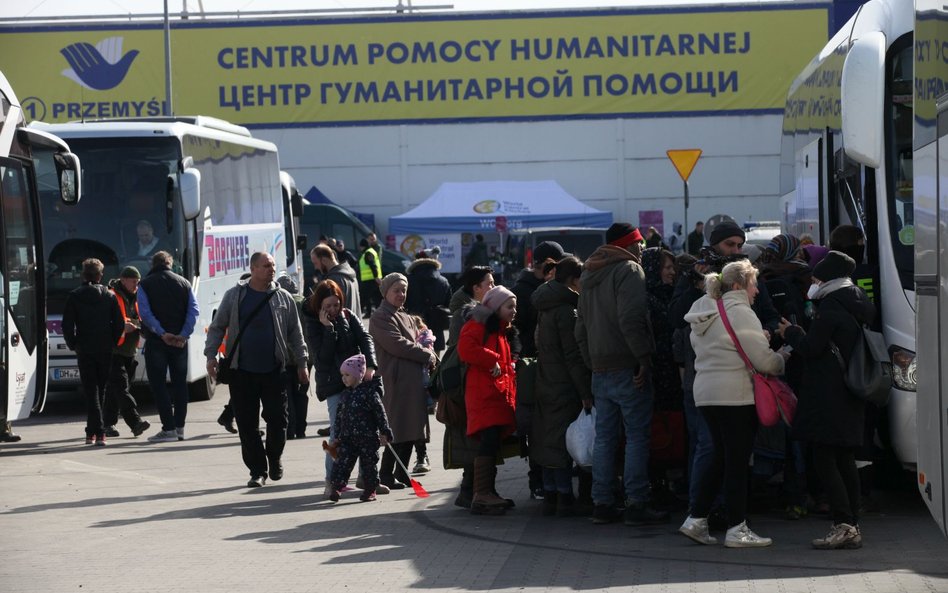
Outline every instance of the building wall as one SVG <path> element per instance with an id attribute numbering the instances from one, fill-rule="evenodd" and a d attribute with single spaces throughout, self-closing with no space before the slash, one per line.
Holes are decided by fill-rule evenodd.
<path id="1" fill-rule="evenodd" d="M 740 221 L 778 219 L 780 115 L 750 116 L 697 117 L 456 124 L 277 129 L 254 129 L 254 135 L 276 142 L 280 149 L 281 167 L 291 173 L 304 194 L 313 184 L 340 205 L 376 213 L 379 233 L 387 234 L 389 217 L 406 211 L 425 200 L 441 183 L 451 181 L 522 180 L 554 179 L 572 195 L 593 207 L 612 211 L 616 219 L 638 223 L 640 210 L 663 210 L 666 230 L 675 222 L 684 222 L 683 184 L 664 152 L 669 149 L 701 148 L 703 153 L 690 178 L 688 226 L 722 212 Z"/>

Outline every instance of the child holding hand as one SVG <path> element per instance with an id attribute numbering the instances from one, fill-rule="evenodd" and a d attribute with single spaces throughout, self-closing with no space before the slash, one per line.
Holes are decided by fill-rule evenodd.
<path id="1" fill-rule="evenodd" d="M 337 457 L 333 465 L 330 480 L 332 488 L 330 499 L 334 502 L 339 500 L 341 491 L 346 485 L 358 458 L 365 487 L 360 499 L 363 503 L 376 500 L 376 489 L 379 482 L 378 464 L 379 460 L 379 445 L 383 446 L 392 441 L 393 435 L 381 400 L 382 392 L 381 378 L 377 375 L 369 381 L 363 381 L 366 368 L 365 355 L 359 354 L 345 360 L 340 368 L 346 389 L 342 392 L 333 428 L 334 439 L 333 444 L 337 451 Z"/>

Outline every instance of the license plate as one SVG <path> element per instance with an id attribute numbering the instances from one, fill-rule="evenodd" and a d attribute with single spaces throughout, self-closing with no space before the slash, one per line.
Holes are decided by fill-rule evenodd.
<path id="1" fill-rule="evenodd" d="M 53 378 L 58 381 L 63 380 L 77 380 L 80 378 L 79 369 L 77 368 L 54 368 L 53 371 Z"/>

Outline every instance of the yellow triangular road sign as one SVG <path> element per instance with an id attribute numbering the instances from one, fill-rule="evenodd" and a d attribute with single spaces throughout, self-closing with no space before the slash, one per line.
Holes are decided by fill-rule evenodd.
<path id="1" fill-rule="evenodd" d="M 667 150 L 666 153 L 683 181 L 687 182 L 689 177 L 702 153 L 702 149 L 680 149 L 676 150 Z"/>

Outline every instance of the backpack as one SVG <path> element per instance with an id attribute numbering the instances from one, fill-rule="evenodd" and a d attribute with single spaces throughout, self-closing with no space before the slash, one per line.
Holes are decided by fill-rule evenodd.
<path id="1" fill-rule="evenodd" d="M 443 424 L 460 429 L 466 429 L 465 389 L 467 365 L 461 360 L 457 351 L 457 343 L 448 347 L 437 368 L 432 379 L 432 384 L 435 388 L 437 396 L 436 419 Z"/>
<path id="2" fill-rule="evenodd" d="M 857 338 L 848 362 L 844 361 L 839 349 L 836 344 L 830 341 L 830 348 L 837 360 L 843 372 L 844 383 L 849 391 L 858 398 L 878 407 L 884 407 L 888 402 L 893 379 L 890 369 L 881 361 L 885 359 L 885 348 L 879 344 L 880 336 L 860 325 Z"/>

